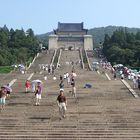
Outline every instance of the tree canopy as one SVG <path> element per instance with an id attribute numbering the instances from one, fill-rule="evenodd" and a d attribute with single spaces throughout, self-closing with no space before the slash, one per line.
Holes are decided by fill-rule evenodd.
<path id="1" fill-rule="evenodd" d="M 126 31 L 128 30 L 123 30 L 119 29 L 121 30 L 116 30 L 110 38 L 109 35 L 106 34 L 104 39 L 103 48 L 103 52 L 106 57 L 108 60 L 109 61 L 114 64 L 116 63 L 120 63 L 125 65 L 126 66 L 136 67 L 140 67 L 140 32 L 138 32 L 135 34 L 128 32 Z"/>
<path id="2" fill-rule="evenodd" d="M 0 66 L 11 65 L 13 64 L 20 63 L 26 64 L 29 59 L 34 57 L 39 51 L 39 42 L 35 36 L 33 30 L 31 29 L 27 29 L 29 30 L 25 31 L 22 29 L 17 29 L 15 30 L 11 28 L 10 31 L 4 24 L 4 27 L 0 28 Z"/>

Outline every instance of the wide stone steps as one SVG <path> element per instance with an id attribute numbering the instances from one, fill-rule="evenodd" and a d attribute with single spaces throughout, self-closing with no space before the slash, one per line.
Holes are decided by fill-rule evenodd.
<path id="1" fill-rule="evenodd" d="M 34 63 L 33 63 L 28 71 L 31 72 L 39 72 L 40 70 L 40 69 L 39 65 L 42 64 L 50 64 L 54 53 L 53 49 L 52 51 L 49 51 L 48 53 L 45 51 L 39 54 L 39 55 L 36 59 Z"/>
<path id="2" fill-rule="evenodd" d="M 5 85 L 9 83 L 14 79 L 17 79 L 20 74 L 19 75 L 19 71 L 17 74 L 13 73 L 10 73 L 6 75 L 1 74 L 3 75 L 1 76 L 0 77 L 0 85 Z"/>
<path id="3" fill-rule="evenodd" d="M 56 103 L 56 99 L 58 95 L 59 91 L 59 86 L 60 80 L 53 80 L 53 75 L 50 75 L 43 71 L 43 73 L 36 72 L 30 80 L 40 79 L 43 83 L 43 87 L 42 100 L 40 106 L 34 106 L 34 94 L 32 93 L 24 94 L 25 88 L 25 81 L 28 77 L 33 71 L 32 70 L 28 73 L 24 75 L 17 75 L 17 80 L 13 86 L 13 92 L 7 102 L 6 108 L 0 114 L 0 140 L 95 140 L 140 140 L 140 104 L 139 100 L 134 98 L 120 80 L 113 80 L 109 81 L 104 75 L 100 75 L 96 72 L 83 70 L 80 68 L 80 64 L 75 65 L 77 75 L 76 80 L 77 95 L 77 99 L 74 99 L 69 91 L 72 89 L 66 85 L 66 81 L 64 81 L 65 87 L 64 91 L 68 101 L 67 109 L 67 115 L 65 119 L 60 120 L 59 115 L 58 108 Z M 60 74 L 67 72 L 71 73 L 71 65 L 68 65 L 64 62 L 69 61 L 77 61 L 79 57 L 78 51 L 63 51 L 60 59 L 60 63 L 62 67 L 56 70 L 55 73 L 58 79 Z M 45 63 L 44 58 L 38 58 L 41 60 L 36 60 L 35 63 L 36 67 L 40 63 Z M 92 84 L 92 88 L 88 89 L 83 88 L 86 82 Z M 44 81 L 44 75 L 47 75 L 48 79 L 47 81 Z"/>
<path id="4" fill-rule="evenodd" d="M 65 72 L 69 71 L 67 72 L 71 72 L 72 67 L 71 62 L 74 62 L 74 66 L 76 71 L 78 70 L 76 69 L 81 69 L 81 66 L 79 62 L 78 62 L 80 59 L 79 51 L 62 51 L 62 53 L 60 59 L 60 64 L 62 68 L 63 71 Z M 69 64 L 66 63 L 69 62 Z"/>
<path id="5" fill-rule="evenodd" d="M 25 92 L 25 83 L 28 78 L 30 75 L 31 74 L 19 74 L 17 78 L 17 79 L 16 83 L 12 85 L 13 92 L 11 93 L 11 94 L 15 95 L 13 93 L 19 93 L 23 92 L 21 93 Z"/>
<path id="6" fill-rule="evenodd" d="M 133 133 L 121 133 L 121 135 L 118 131 L 118 133 L 109 133 L 108 131 L 104 131 L 102 134 L 100 131 L 95 133 L 93 130 L 93 132 L 91 131 L 85 131 L 87 130 L 81 131 L 82 130 L 78 131 L 79 130 L 73 131 L 69 131 L 69 132 L 62 130 L 64 131 L 58 131 L 60 132 L 54 131 L 55 132 L 51 131 L 52 132 L 45 131 L 44 134 L 42 132 L 44 131 L 30 132 L 31 131 L 25 132 L 23 131 L 24 134 L 21 134 L 15 135 L 11 133 L 1 133 L 0 131 L 1 139 L 24 139 L 22 138 L 31 139 L 41 139 L 45 138 L 50 139 L 55 139 L 57 140 L 61 138 L 62 139 L 92 139 L 90 138 L 94 139 L 96 138 L 99 139 L 133 139 L 138 138 L 136 139 L 140 138 L 140 134 L 136 133 L 137 134 Z"/>

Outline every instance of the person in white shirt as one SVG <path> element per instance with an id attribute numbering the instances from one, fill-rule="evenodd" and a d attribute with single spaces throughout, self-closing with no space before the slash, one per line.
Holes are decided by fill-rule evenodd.
<path id="1" fill-rule="evenodd" d="M 138 77 L 134 76 L 133 81 L 133 88 L 136 88 L 137 86 L 137 78 Z"/>

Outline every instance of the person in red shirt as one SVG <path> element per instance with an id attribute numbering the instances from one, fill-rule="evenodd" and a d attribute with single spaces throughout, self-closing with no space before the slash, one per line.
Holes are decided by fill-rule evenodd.
<path id="1" fill-rule="evenodd" d="M 26 80 L 25 85 L 26 93 L 28 93 L 30 88 L 30 84 L 29 80 Z"/>

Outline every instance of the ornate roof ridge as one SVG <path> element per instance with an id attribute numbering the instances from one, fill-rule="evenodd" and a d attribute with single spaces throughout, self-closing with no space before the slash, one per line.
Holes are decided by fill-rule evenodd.
<path id="1" fill-rule="evenodd" d="M 83 28 L 83 24 L 85 24 L 83 22 L 79 23 L 62 23 L 58 22 L 58 26 L 57 31 L 82 31 L 87 30 Z"/>

